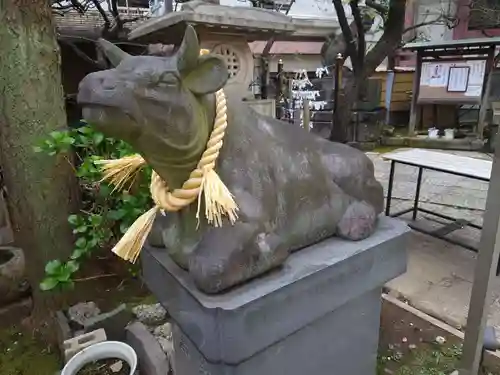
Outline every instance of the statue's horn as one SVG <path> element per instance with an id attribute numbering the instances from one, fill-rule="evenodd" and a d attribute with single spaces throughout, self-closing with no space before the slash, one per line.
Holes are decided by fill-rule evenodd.
<path id="1" fill-rule="evenodd" d="M 198 59 L 200 52 L 200 47 L 197 35 L 195 30 L 192 25 L 187 25 L 184 37 L 177 53 L 178 58 L 177 67 L 180 72 L 189 72 L 196 67 Z"/>
<path id="2" fill-rule="evenodd" d="M 101 38 L 97 41 L 99 45 L 108 59 L 112 65 L 116 67 L 123 59 L 130 56 L 130 55 L 122 50 L 117 46 L 110 42 Z"/>

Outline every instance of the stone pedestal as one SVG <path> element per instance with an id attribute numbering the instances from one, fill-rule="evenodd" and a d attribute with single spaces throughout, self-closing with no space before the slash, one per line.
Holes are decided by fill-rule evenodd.
<path id="1" fill-rule="evenodd" d="M 142 258 L 144 277 L 147 285 L 169 312 L 176 323 L 173 334 L 175 348 L 174 371 L 179 375 L 209 374 L 254 375 L 375 375 L 381 300 L 381 290 L 385 282 L 403 273 L 406 268 L 406 238 L 409 231 L 405 223 L 391 218 L 381 217 L 376 233 L 364 241 L 350 242 L 335 238 L 329 239 L 293 254 L 282 268 L 221 295 L 210 296 L 202 293 L 195 287 L 188 274 L 173 263 L 163 249 L 144 248 Z"/>

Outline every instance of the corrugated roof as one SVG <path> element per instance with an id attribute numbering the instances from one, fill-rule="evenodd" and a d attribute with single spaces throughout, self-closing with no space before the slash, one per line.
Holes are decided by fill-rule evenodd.
<path id="1" fill-rule="evenodd" d="M 54 14 L 57 30 L 64 35 L 79 35 L 87 33 L 95 34 L 96 38 L 100 36 L 100 32 L 104 25 L 104 21 L 100 13 L 96 9 L 91 9 L 82 14 L 73 10 L 60 14 Z M 149 17 L 149 9 L 143 8 L 125 8 L 119 7 L 120 16 L 123 20 L 139 18 L 136 21 L 127 23 L 126 28 L 133 28 Z M 113 17 L 110 12 L 106 12 L 109 19 L 113 21 Z"/>
<path id="2" fill-rule="evenodd" d="M 500 45 L 500 37 L 492 37 L 490 38 L 477 38 L 465 39 L 453 40 L 438 42 L 415 42 L 406 44 L 402 49 L 407 50 L 439 49 L 444 48 L 457 48 L 464 47 L 483 46 L 487 46 Z"/>

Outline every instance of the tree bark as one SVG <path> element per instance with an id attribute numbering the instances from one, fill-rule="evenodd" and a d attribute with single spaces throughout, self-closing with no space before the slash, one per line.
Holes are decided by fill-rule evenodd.
<path id="1" fill-rule="evenodd" d="M 52 131 L 66 129 L 66 117 L 60 67 L 60 56 L 49 2 L 45 0 L 0 0 L 0 159 L 4 174 L 9 206 L 14 228 L 16 245 L 22 247 L 26 255 L 26 271 L 33 290 L 34 308 L 33 315 L 36 321 L 47 318 L 49 312 L 57 309 L 62 298 L 60 294 L 42 293 L 38 286 L 44 275 L 44 268 L 47 261 L 59 258 L 63 260 L 69 256 L 73 246 L 73 239 L 67 218 L 74 204 L 76 181 L 70 166 L 63 156 L 57 157 L 34 152 L 33 147 Z"/>
<path id="2" fill-rule="evenodd" d="M 338 112 L 335 117 L 336 123 L 334 123 L 329 139 L 332 141 L 337 142 L 344 143 L 348 141 L 349 126 L 352 118 L 352 109 L 359 95 L 359 85 L 356 79 L 352 79 L 346 85 L 339 98 L 339 104 L 337 107 Z"/>
<path id="3" fill-rule="evenodd" d="M 346 142 L 348 131 L 351 121 L 351 111 L 353 107 L 359 99 L 360 94 L 365 86 L 368 78 L 372 75 L 380 64 L 400 46 L 404 30 L 404 23 L 406 7 L 406 1 L 402 0 L 390 0 L 387 9 L 387 19 L 385 23 L 383 35 L 372 49 L 365 56 L 364 47 L 364 42 L 358 41 L 358 49 L 360 44 L 362 46 L 360 53 L 349 52 L 349 55 L 355 55 L 359 61 L 351 59 L 355 74 L 355 78 L 346 84 L 345 88 L 338 107 L 340 112 L 336 117 L 338 123 L 333 125 L 332 132 L 330 137 L 331 141 Z M 342 12 L 336 14 L 340 18 L 344 17 L 344 22 L 339 21 L 341 24 L 346 23 L 345 14 Z M 360 25 L 361 21 L 358 13 L 356 22 Z M 348 32 L 347 39 L 353 36 Z M 364 35 L 358 35 L 358 38 L 364 38 Z M 371 7 L 377 3 L 372 2 Z M 352 11 L 357 10 L 359 14 L 359 8 Z M 327 49 L 324 50 L 326 55 Z"/>

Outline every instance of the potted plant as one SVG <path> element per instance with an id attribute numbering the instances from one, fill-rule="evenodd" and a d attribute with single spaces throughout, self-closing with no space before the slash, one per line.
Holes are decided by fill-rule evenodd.
<path id="1" fill-rule="evenodd" d="M 88 347 L 79 352 L 69 360 L 63 369 L 61 375 L 134 375 L 137 367 L 137 356 L 134 350 L 128 345 L 124 343 L 116 341 L 107 341 L 95 344 Z"/>

